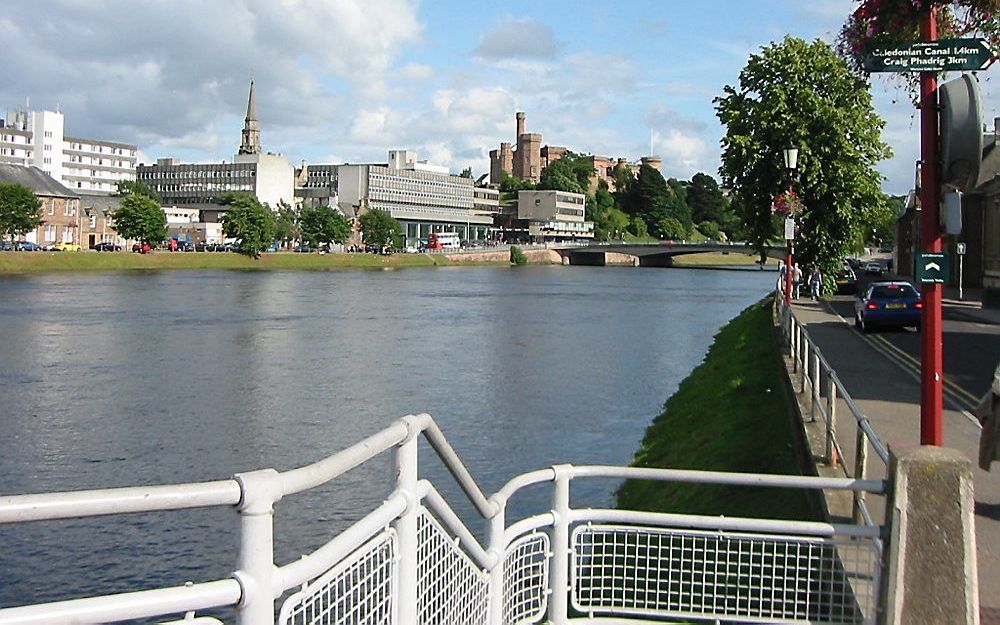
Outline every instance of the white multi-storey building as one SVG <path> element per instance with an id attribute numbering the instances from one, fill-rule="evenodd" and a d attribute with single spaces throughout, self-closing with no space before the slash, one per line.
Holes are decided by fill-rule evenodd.
<path id="1" fill-rule="evenodd" d="M 518 219 L 528 224 L 527 232 L 531 239 L 536 242 L 565 240 L 570 239 L 592 239 L 594 235 L 593 230 L 593 222 L 585 221 L 585 196 L 582 194 L 551 190 L 535 191 L 518 191 Z"/>
<path id="2" fill-rule="evenodd" d="M 457 232 L 462 239 L 486 239 L 493 222 L 492 213 L 475 210 L 473 179 L 449 174 L 448 169 L 417 160 L 413 152 L 402 150 L 391 150 L 387 164 L 347 164 L 337 166 L 338 205 L 342 213 L 350 217 L 358 216 L 366 210 L 385 210 L 403 226 L 407 247 L 415 247 L 432 232 Z"/>
<path id="3" fill-rule="evenodd" d="M 65 135 L 65 116 L 59 111 L 16 109 L 8 112 L 6 120 L 0 120 L 0 163 L 37 167 L 73 191 L 109 193 L 115 191 L 118 181 L 135 179 L 137 151 L 137 145 Z"/>

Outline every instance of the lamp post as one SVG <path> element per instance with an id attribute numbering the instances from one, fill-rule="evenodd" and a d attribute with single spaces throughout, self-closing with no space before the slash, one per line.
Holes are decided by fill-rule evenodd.
<path id="1" fill-rule="evenodd" d="M 786 304 L 790 304 L 791 300 L 793 273 L 792 269 L 794 230 L 794 216 L 790 210 L 785 221 L 786 254 L 785 267 L 785 300 Z M 791 191 L 794 177 L 797 167 L 798 149 L 794 144 L 790 143 L 784 149 L 783 154 L 785 167 L 788 174 L 788 190 Z"/>

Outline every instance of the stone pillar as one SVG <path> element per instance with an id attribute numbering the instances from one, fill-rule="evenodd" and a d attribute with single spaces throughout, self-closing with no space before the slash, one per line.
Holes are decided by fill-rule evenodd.
<path id="1" fill-rule="evenodd" d="M 516 128 L 515 141 L 519 139 L 521 135 L 526 132 L 526 114 L 523 112 L 516 112 Z"/>
<path id="2" fill-rule="evenodd" d="M 955 450 L 931 446 L 890 448 L 889 489 L 886 519 L 890 522 L 890 534 L 883 577 L 884 595 L 887 609 L 885 622 L 889 625 L 970 625 L 979 623 L 979 609 L 972 466 L 969 458 Z"/>

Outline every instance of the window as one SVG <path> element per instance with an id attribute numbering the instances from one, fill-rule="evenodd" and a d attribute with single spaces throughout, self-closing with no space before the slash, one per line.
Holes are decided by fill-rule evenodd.
<path id="1" fill-rule="evenodd" d="M 52 136 L 52 132 L 50 131 L 45 131 L 44 133 L 44 137 L 49 138 L 53 137 Z"/>
<path id="2" fill-rule="evenodd" d="M 49 144 L 45 144 L 43 147 L 43 151 L 51 151 L 51 147 L 53 147 Z"/>
<path id="3" fill-rule="evenodd" d="M 56 238 L 56 226 L 51 224 L 45 226 L 44 233 L 44 240 L 47 242 L 55 242 Z"/>
<path id="4" fill-rule="evenodd" d="M 95 229 L 96 227 L 96 215 L 90 215 L 89 220 L 91 229 Z"/>
<path id="5" fill-rule="evenodd" d="M 51 164 L 51 159 L 52 158 L 47 157 L 43 158 L 43 164 Z"/>

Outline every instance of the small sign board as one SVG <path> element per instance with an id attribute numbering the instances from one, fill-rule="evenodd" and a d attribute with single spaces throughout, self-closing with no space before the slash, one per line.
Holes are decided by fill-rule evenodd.
<path id="1" fill-rule="evenodd" d="M 915 273 L 917 281 L 922 284 L 944 284 L 948 275 L 948 259 L 946 253 L 932 253 L 922 252 L 917 255 Z"/>
<path id="2" fill-rule="evenodd" d="M 787 240 L 791 240 L 795 239 L 795 220 L 793 216 L 789 215 L 784 222 L 784 238 Z"/>
<path id="3" fill-rule="evenodd" d="M 965 38 L 963 39 L 944 39 L 933 42 L 918 42 L 874 49 L 864 59 L 865 69 L 870 72 L 968 71 L 987 69 L 996 58 L 985 40 L 977 38 Z"/>
<path id="4" fill-rule="evenodd" d="M 957 250 L 956 251 L 958 255 L 965 255 L 966 253 L 966 244 L 961 242 L 959 242 L 956 246 Z"/>

